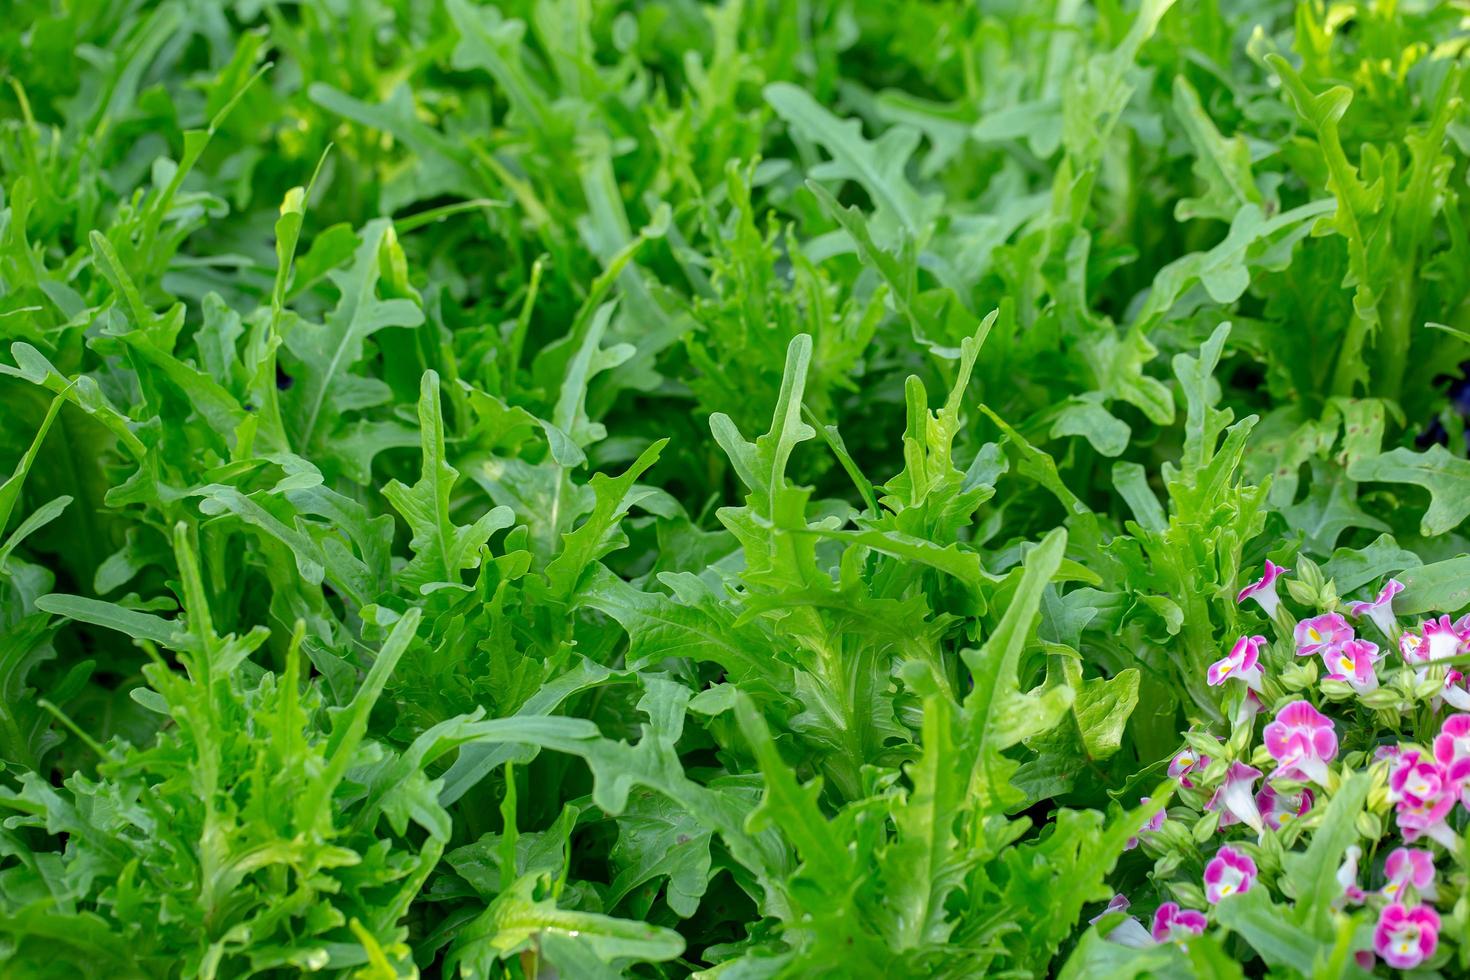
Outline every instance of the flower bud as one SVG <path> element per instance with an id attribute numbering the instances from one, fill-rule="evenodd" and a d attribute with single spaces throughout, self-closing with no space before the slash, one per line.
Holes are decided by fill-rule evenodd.
<path id="1" fill-rule="evenodd" d="M 1318 676 L 1318 665 L 1315 659 L 1295 660 L 1283 667 L 1278 676 L 1283 687 L 1292 692 L 1298 692 L 1311 687 L 1316 683 Z"/>
<path id="2" fill-rule="evenodd" d="M 1390 688 L 1380 688 L 1361 696 L 1361 703 L 1370 708 L 1377 709 L 1388 709 L 1397 707 L 1402 702 L 1402 695 Z"/>
<path id="3" fill-rule="evenodd" d="M 1168 888 L 1180 905 L 1187 907 L 1206 908 L 1207 904 L 1203 890 L 1198 885 L 1188 881 L 1172 881 L 1168 883 Z"/>
<path id="4" fill-rule="evenodd" d="M 1301 604 L 1313 607 L 1317 606 L 1318 590 L 1302 580 L 1287 580 L 1286 587 L 1289 595 Z"/>
<path id="5" fill-rule="evenodd" d="M 1194 840 L 1201 843 L 1207 841 L 1215 834 L 1219 819 L 1219 811 L 1212 811 L 1204 814 L 1195 826 L 1193 834 Z"/>

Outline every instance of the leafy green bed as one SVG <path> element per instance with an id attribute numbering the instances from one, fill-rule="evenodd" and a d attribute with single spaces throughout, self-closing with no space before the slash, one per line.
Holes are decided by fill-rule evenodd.
<path id="1" fill-rule="evenodd" d="M 1461 668 L 1470 652 L 1470 480 L 1461 365 L 1470 355 L 1466 18 L 1462 4 L 1254 0 L 945 3 L 763 0 L 613 2 L 16 0 L 0 32 L 0 711 L 0 972 L 12 977 L 609 977 L 1336 976 L 1393 968 L 1465 972 L 1470 751 Z M 1268 558 L 1290 574 L 1248 597 Z"/>

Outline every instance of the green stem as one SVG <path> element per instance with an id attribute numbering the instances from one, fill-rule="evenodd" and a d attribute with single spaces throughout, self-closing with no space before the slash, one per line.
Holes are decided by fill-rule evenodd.
<path id="1" fill-rule="evenodd" d="M 1340 350 L 1334 373 L 1331 390 L 1331 395 L 1339 397 L 1352 397 L 1355 375 L 1361 367 L 1368 323 L 1356 311 L 1350 320 L 1346 337 Z"/>
<path id="2" fill-rule="evenodd" d="M 1376 387 L 1382 397 L 1397 401 L 1402 391 L 1410 342 L 1411 318 L 1416 304 L 1412 267 L 1403 267 L 1390 280 L 1386 290 L 1384 314 L 1377 349 L 1381 355 L 1380 384 Z"/>

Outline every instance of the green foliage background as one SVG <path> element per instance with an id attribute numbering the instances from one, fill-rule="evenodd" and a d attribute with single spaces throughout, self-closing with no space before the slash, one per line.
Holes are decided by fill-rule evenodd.
<path id="1" fill-rule="evenodd" d="M 7 976 L 450 976 L 1039 976 L 1061 968 L 1158 786 L 1181 727 L 1221 717 L 1203 670 L 1241 627 L 1233 595 L 1265 559 L 1316 558 L 1343 596 L 1399 572 L 1418 611 L 1470 605 L 1470 460 L 1451 382 L 1470 353 L 1463 3 L 1357 2 L 856 2 L 821 0 L 442 2 L 17 0 L 0 36 L 0 636 L 0 955 Z M 1231 956 L 1205 938 L 1185 952 L 1153 950 L 1147 969 L 1240 973 Z"/>

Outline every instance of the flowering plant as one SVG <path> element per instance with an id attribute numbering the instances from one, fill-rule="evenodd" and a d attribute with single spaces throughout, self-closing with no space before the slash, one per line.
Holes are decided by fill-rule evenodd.
<path id="1" fill-rule="evenodd" d="M 1268 560 L 1261 580 L 1241 591 L 1238 602 L 1254 601 L 1270 617 L 1273 636 L 1242 635 L 1208 671 L 1208 684 L 1223 691 L 1224 722 L 1192 727 L 1167 765 L 1172 804 L 1139 835 L 1139 850 L 1153 866 L 1123 862 L 1114 877 L 1118 895 L 1094 922 L 1095 931 L 1079 951 L 1080 963 L 1127 949 L 1156 963 L 1173 956 L 1199 963 L 1216 956 L 1236 961 L 1258 957 L 1274 971 L 1322 975 L 1321 956 L 1329 957 L 1329 975 L 1437 969 L 1452 963 L 1454 938 L 1467 923 L 1465 826 L 1470 823 L 1470 714 L 1457 710 L 1469 702 L 1458 667 L 1470 656 L 1470 618 L 1437 614 L 1418 622 L 1400 622 L 1392 606 L 1405 587 L 1391 579 L 1367 599 L 1343 604 L 1312 562 L 1301 558 L 1302 577 L 1286 583 L 1293 599 L 1306 607 L 1298 618 L 1285 602 L 1270 601 L 1285 570 Z M 1134 906 L 1147 911 L 1142 921 L 1127 914 Z"/>

